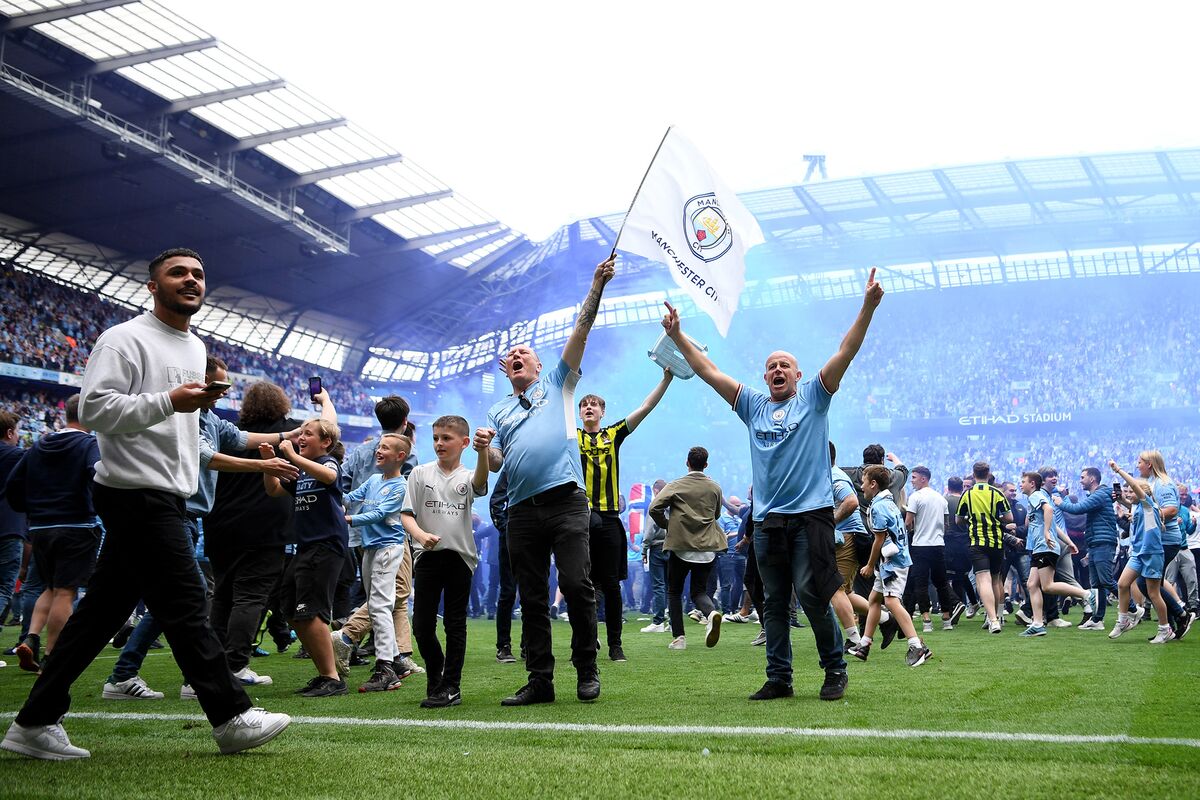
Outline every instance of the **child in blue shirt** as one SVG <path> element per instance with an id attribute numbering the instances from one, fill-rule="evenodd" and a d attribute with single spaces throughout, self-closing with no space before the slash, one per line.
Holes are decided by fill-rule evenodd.
<path id="1" fill-rule="evenodd" d="M 1137 624 L 1137 619 L 1128 611 L 1132 586 L 1140 577 L 1145 579 L 1146 593 L 1154 606 L 1159 623 L 1157 634 L 1150 643 L 1161 644 L 1176 638 L 1168 622 L 1167 607 L 1161 592 L 1164 563 L 1163 527 L 1148 481 L 1133 478 L 1113 461 L 1109 461 L 1110 468 L 1125 481 L 1133 493 L 1135 500 L 1131 507 L 1131 534 L 1130 557 L 1118 581 L 1118 606 L 1121 610 L 1117 623 L 1109 634 L 1109 638 L 1115 639 Z"/>
<path id="2" fill-rule="evenodd" d="M 1032 622 L 1019 636 L 1030 638 L 1046 635 L 1044 608 L 1046 593 L 1085 599 L 1087 592 L 1082 588 L 1055 580 L 1058 561 L 1063 549 L 1069 542 L 1064 529 L 1060 529 L 1055 520 L 1057 509 L 1043 485 L 1044 478 L 1041 472 L 1025 472 L 1021 478 L 1021 490 L 1029 499 L 1030 509 L 1027 516 L 1026 548 L 1031 552 L 1031 568 L 1026 587 L 1029 593 L 1032 612 Z"/>
<path id="3" fill-rule="evenodd" d="M 858 645 L 848 651 L 861 660 L 867 660 L 872 639 L 885 604 L 891 615 L 891 625 L 884 629 L 881 649 L 885 649 L 895 635 L 894 627 L 905 635 L 909 645 L 905 662 L 911 667 L 920 666 L 930 658 L 931 651 L 917 634 L 910 615 L 902 601 L 911 561 L 906 530 L 902 515 L 889 490 L 890 472 L 880 465 L 870 465 L 862 474 L 862 494 L 870 503 L 869 526 L 875 538 L 867 564 L 862 567 L 860 574 L 869 581 L 874 576 L 874 584 L 869 599 L 869 609 L 864 633 Z"/>
<path id="4" fill-rule="evenodd" d="M 345 496 L 346 503 L 362 503 L 358 513 L 344 517 L 348 524 L 360 531 L 363 549 L 361 572 L 363 584 L 368 589 L 367 604 L 375 643 L 376 663 L 371 678 L 359 687 L 360 692 L 388 691 L 400 688 L 401 684 L 394 663 L 399 656 L 394 620 L 396 597 L 396 577 L 404 557 L 405 535 L 400 516 L 408 485 L 400 470 L 412 449 L 412 441 L 407 437 L 393 432 L 380 435 L 375 452 L 375 465 L 382 472 L 371 475 L 366 482 Z M 348 655 L 353 643 L 339 631 L 333 633 L 335 655 Z"/>

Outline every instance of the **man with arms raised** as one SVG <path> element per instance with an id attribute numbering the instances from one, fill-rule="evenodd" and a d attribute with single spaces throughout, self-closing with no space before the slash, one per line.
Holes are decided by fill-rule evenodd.
<path id="1" fill-rule="evenodd" d="M 507 540 L 511 564 L 522 602 L 522 620 L 529 682 L 501 704 L 509 707 L 554 701 L 548 578 L 551 554 L 557 564 L 559 585 L 570 606 L 572 660 L 577 670 L 577 697 L 584 702 L 597 699 L 601 689 L 596 661 L 597 627 L 595 591 L 590 576 L 589 531 L 590 517 L 573 417 L 573 396 L 588 335 L 596 317 L 603 288 L 614 276 L 614 255 L 596 267 L 591 287 L 559 360 L 544 376 L 538 355 L 526 345 L 514 346 L 500 362 L 513 388 L 512 394 L 495 404 L 487 414 L 496 442 L 487 450 L 492 471 L 503 467 L 508 479 L 508 513 Z M 475 434 L 476 447 L 487 447 L 491 441 L 491 432 L 480 428 Z"/>
<path id="2" fill-rule="evenodd" d="M 662 326 L 696 373 L 729 404 L 749 429 L 754 492 L 754 545 L 765 593 L 765 621 L 768 681 L 750 699 L 765 700 L 793 695 L 788 603 L 794 590 L 810 622 L 826 677 L 819 696 L 830 701 L 843 697 L 847 681 L 841 634 L 829 602 L 842 583 L 835 561 L 833 500 L 828 442 L 828 413 L 830 402 L 852 360 L 861 347 L 872 318 L 885 292 L 871 269 L 862 306 L 840 346 L 815 378 L 802 384 L 795 357 L 784 351 L 774 351 L 767 359 L 764 377 L 769 393 L 754 390 L 723 373 L 681 333 L 677 311 L 668 304 Z"/>

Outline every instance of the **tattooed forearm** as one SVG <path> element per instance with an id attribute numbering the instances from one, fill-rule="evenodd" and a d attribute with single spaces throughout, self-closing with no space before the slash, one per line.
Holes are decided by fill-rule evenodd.
<path id="1" fill-rule="evenodd" d="M 593 325 L 596 317 L 603 287 L 593 285 L 587 296 L 584 300 L 575 325 L 575 330 L 586 337 Z"/>

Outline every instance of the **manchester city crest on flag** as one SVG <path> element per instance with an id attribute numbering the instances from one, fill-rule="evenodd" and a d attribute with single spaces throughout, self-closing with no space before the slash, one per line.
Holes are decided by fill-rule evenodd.
<path id="1" fill-rule="evenodd" d="M 691 198 L 684 207 L 684 233 L 689 246 L 695 256 L 706 262 L 714 261 L 729 251 L 733 242 L 732 230 L 721 209 L 715 194 L 711 192 Z"/>

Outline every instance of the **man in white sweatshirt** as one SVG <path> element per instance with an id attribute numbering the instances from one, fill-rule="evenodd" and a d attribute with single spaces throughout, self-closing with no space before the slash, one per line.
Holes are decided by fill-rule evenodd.
<path id="1" fill-rule="evenodd" d="M 80 408 L 81 422 L 96 432 L 101 460 L 95 464 L 94 505 L 106 528 L 105 541 L 85 596 L 59 636 L 57 645 L 0 748 L 35 758 L 59 760 L 86 758 L 91 753 L 70 743 L 60 723 L 70 705 L 69 688 L 118 630 L 141 597 L 161 624 L 184 676 L 195 690 L 222 753 L 234 753 L 266 743 L 288 726 L 290 717 L 256 709 L 230 671 L 221 644 L 206 619 L 204 585 L 195 565 L 191 538 L 186 527 L 185 499 L 196 491 L 200 461 L 198 409 L 212 407 L 224 387 L 203 385 L 206 357 L 204 343 L 189 331 L 190 318 L 203 306 L 206 278 L 199 254 L 183 248 L 165 251 L 150 262 L 147 287 L 154 299 L 154 310 L 107 330 L 96 341 L 84 375 Z"/>

